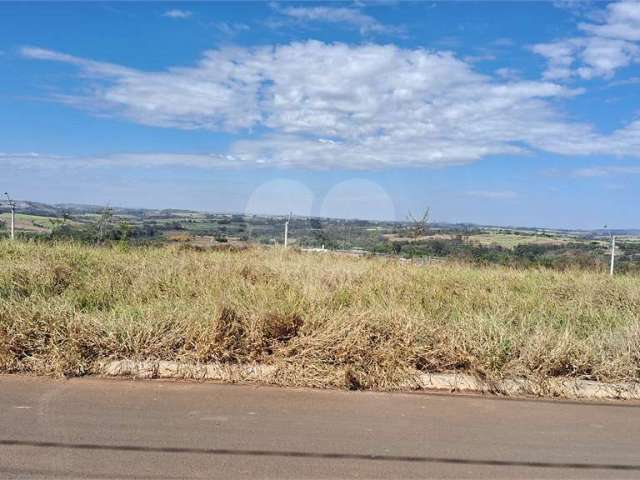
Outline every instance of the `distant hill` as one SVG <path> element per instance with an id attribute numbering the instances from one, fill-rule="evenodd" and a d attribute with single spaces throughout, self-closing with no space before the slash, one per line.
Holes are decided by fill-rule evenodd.
<path id="1" fill-rule="evenodd" d="M 16 210 L 20 213 L 43 216 L 55 216 L 59 214 L 60 210 L 56 208 L 56 206 L 43 203 L 28 201 L 24 201 L 16 200 Z M 9 208 L 6 202 L 0 202 L 0 212 L 8 212 Z"/>
<path id="2" fill-rule="evenodd" d="M 32 215 L 47 216 L 59 216 L 66 212 L 73 214 L 88 214 L 101 213 L 106 207 L 102 205 L 81 204 L 71 203 L 49 204 L 38 202 L 22 200 L 16 200 L 16 210 L 20 213 Z M 201 213 L 192 210 L 170 209 L 148 209 L 138 208 L 116 207 L 109 206 L 114 214 L 139 216 L 143 215 L 176 214 L 188 214 Z M 8 205 L 0 200 L 0 213 L 9 211 Z"/>
<path id="3" fill-rule="evenodd" d="M 602 229 L 585 230 L 575 229 L 560 229 L 503 225 L 491 225 L 464 223 L 433 222 L 429 225 L 433 228 L 468 230 L 485 229 L 498 229 L 519 230 L 524 232 L 541 233 L 553 233 L 574 234 L 584 236 L 604 237 L 611 233 L 615 235 L 631 235 L 636 236 L 640 235 L 640 229 L 614 229 L 610 230 Z M 17 200 L 16 205 L 18 213 L 43 216 L 61 216 L 65 211 L 75 215 L 86 214 L 95 214 L 100 213 L 105 209 L 105 205 L 99 205 L 68 203 L 52 204 L 23 200 Z M 114 214 L 140 217 L 145 216 L 170 215 L 186 215 L 212 213 L 192 210 L 178 209 L 153 209 L 118 207 L 109 206 Z M 356 220 L 328 219 L 339 223 L 362 222 L 373 224 L 405 224 L 408 222 L 389 222 Z M 285 218 L 278 215 L 250 215 L 254 218 Z M 0 202 L 0 213 L 9 211 L 8 205 L 4 202 Z"/>

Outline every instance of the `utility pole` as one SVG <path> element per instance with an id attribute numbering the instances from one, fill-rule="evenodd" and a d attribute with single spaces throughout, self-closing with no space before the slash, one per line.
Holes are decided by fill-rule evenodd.
<path id="1" fill-rule="evenodd" d="M 615 254 L 615 236 L 611 234 L 611 250 L 610 271 L 610 276 L 613 276 L 614 272 Z"/>
<path id="2" fill-rule="evenodd" d="M 5 196 L 7 197 L 9 206 L 11 210 L 11 219 L 10 234 L 11 240 L 15 240 L 15 216 L 16 202 L 12 200 L 7 192 L 4 192 Z"/>
<path id="3" fill-rule="evenodd" d="M 610 276 L 614 276 L 615 251 L 615 234 L 614 236 L 610 229 L 609 231 L 607 225 L 604 225 L 604 229 L 608 230 L 611 242 L 611 246 L 610 267 Z"/>
<path id="4" fill-rule="evenodd" d="M 284 247 L 287 248 L 288 242 L 288 231 L 289 223 L 291 219 L 291 212 L 285 222 L 284 244 Z"/>
<path id="5" fill-rule="evenodd" d="M 108 205 L 102 212 L 100 217 L 98 221 L 97 243 L 101 245 L 106 230 L 110 223 L 113 215 L 113 211 Z"/>

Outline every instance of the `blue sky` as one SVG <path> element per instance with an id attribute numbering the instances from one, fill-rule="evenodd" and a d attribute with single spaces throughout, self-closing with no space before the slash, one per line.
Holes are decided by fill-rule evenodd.
<path id="1" fill-rule="evenodd" d="M 43 201 L 262 213 L 400 219 L 429 205 L 437 221 L 581 228 L 640 227 L 640 212 L 636 207 L 640 182 L 640 2 L 583 3 L 567 2 L 199 3 L 1 3 L 0 11 L 0 190 L 10 190 L 15 198 Z"/>

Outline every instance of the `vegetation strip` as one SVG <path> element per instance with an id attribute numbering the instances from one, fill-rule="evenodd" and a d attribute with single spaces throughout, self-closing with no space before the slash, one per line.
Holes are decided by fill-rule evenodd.
<path id="1" fill-rule="evenodd" d="M 155 210 L 102 207 L 86 205 L 52 205 L 18 200 L 16 221 L 17 239 L 44 242 L 70 240 L 93 244 L 118 243 L 122 245 L 133 245 L 174 243 L 197 248 L 241 249 L 258 244 L 274 246 L 283 242 L 284 224 L 286 220 L 289 246 L 320 252 L 341 252 L 354 255 L 392 256 L 406 261 L 431 262 L 451 259 L 479 264 L 497 264 L 520 267 L 542 267 L 562 270 L 579 268 L 604 273 L 609 271 L 612 234 L 616 236 L 615 269 L 616 273 L 640 273 L 640 229 L 620 229 L 574 230 L 462 224 L 433 223 L 429 221 L 430 209 L 415 218 L 410 214 L 407 221 L 369 221 L 293 216 L 288 222 L 287 217 L 196 212 L 184 210 Z M 8 236 L 9 213 L 0 213 L 0 238 Z"/>
<path id="2" fill-rule="evenodd" d="M 362 258 L 279 249 L 254 248 L 241 251 L 203 251 L 180 247 L 97 247 L 71 243 L 47 244 L 0 241 L 0 372 L 74 376 L 93 374 L 96 362 L 112 359 L 152 360 L 201 365 L 220 365 L 234 373 L 240 365 L 269 365 L 268 381 L 276 385 L 374 390 L 403 390 L 420 387 L 421 374 L 456 372 L 484 380 L 489 391 L 505 379 L 524 379 L 527 392 L 550 396 L 574 394 L 552 388 L 555 382 L 597 381 L 607 384 L 635 384 L 640 382 L 640 283 L 635 275 L 606 276 L 577 270 L 561 271 L 474 266 L 458 263 L 416 265 L 383 258 Z"/>
<path id="3" fill-rule="evenodd" d="M 516 396 L 521 395 L 552 396 L 579 399 L 611 399 L 640 400 L 640 383 L 621 383 L 613 384 L 575 379 L 550 379 L 542 383 L 532 382 L 523 378 L 489 382 L 481 380 L 471 375 L 455 373 L 427 374 L 415 371 L 412 382 L 407 382 L 403 388 L 407 390 L 439 390 L 510 395 Z M 96 373 L 106 376 L 118 376 L 148 379 L 178 379 L 207 380 L 236 383 L 238 382 L 275 383 L 277 368 L 273 366 L 260 364 L 242 364 L 236 365 L 220 364 L 190 364 L 166 361 L 146 361 L 117 360 L 98 362 L 95 368 Z"/>

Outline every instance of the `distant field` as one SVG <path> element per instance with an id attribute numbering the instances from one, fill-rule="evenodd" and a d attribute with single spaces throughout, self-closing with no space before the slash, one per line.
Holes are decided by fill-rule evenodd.
<path id="1" fill-rule="evenodd" d="M 15 217 L 16 225 L 16 230 L 19 231 L 45 233 L 49 232 L 53 226 L 52 217 L 27 214 L 16 213 Z M 11 213 L 0 213 L 0 220 L 4 221 L 8 229 L 9 228 L 11 217 Z M 80 223 L 77 221 L 70 220 L 66 222 L 69 225 L 76 226 Z"/>
<path id="2" fill-rule="evenodd" d="M 16 229 L 19 230 L 37 232 L 45 232 L 49 231 L 52 225 L 50 221 L 49 217 L 21 214 L 17 213 L 15 217 L 16 225 Z M 11 217 L 11 213 L 0 213 L 0 219 L 6 223 L 7 227 L 10 225 Z"/>
<path id="3" fill-rule="evenodd" d="M 558 235 L 550 236 L 544 236 L 532 234 L 516 234 L 487 232 L 478 234 L 474 232 L 465 237 L 471 242 L 483 245 L 498 245 L 505 248 L 512 248 L 518 245 L 527 244 L 559 245 L 571 242 L 581 242 L 585 240 L 576 237 L 562 236 Z M 404 237 L 394 234 L 385 234 L 384 237 L 393 242 L 417 242 L 433 240 L 455 240 L 456 234 L 443 234 L 435 233 L 433 234 L 412 238 L 410 237 Z"/>
<path id="4" fill-rule="evenodd" d="M 575 238 L 558 236 L 548 237 L 537 235 L 521 234 L 485 233 L 483 234 L 472 235 L 469 237 L 470 241 L 479 243 L 485 245 L 497 244 L 505 248 L 512 248 L 518 245 L 527 244 L 538 244 L 557 245 L 573 241 L 574 242 L 581 240 Z"/>
<path id="5" fill-rule="evenodd" d="M 263 362 L 277 367 L 276 383 L 284 385 L 394 390 L 419 372 L 463 371 L 491 379 L 516 376 L 539 380 L 556 376 L 590 378 L 605 381 L 640 381 L 640 284 L 636 277 L 623 275 L 613 277 L 581 271 L 518 270 L 502 267 L 478 267 L 449 263 L 420 266 L 389 259 L 347 257 L 331 254 L 309 254 L 275 248 L 255 248 L 239 252 L 199 251 L 184 247 L 102 248 L 63 243 L 54 245 L 0 241 L 0 371 L 76 376 L 91 373 L 96 360 L 125 358 L 179 360 L 194 362 Z"/>

